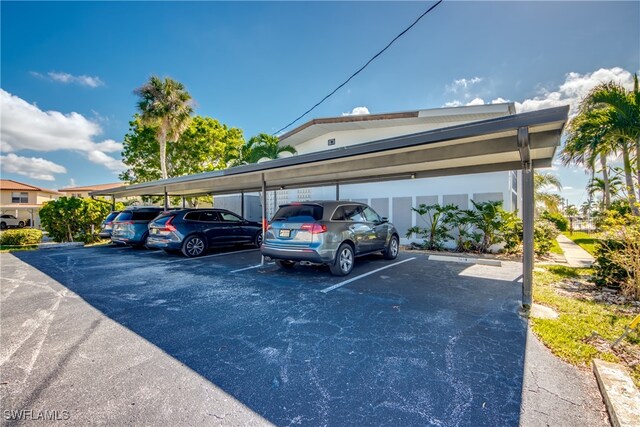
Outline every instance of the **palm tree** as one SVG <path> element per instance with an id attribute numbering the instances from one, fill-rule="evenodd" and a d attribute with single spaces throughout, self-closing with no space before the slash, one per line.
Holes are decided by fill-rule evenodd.
<path id="1" fill-rule="evenodd" d="M 606 156 L 615 151 L 615 139 L 610 136 L 608 121 L 608 115 L 599 110 L 587 110 L 581 112 L 569 123 L 566 143 L 561 152 L 561 159 L 565 166 L 572 163 L 584 166 L 591 172 L 591 180 L 595 179 L 595 166 L 596 158 L 599 158 L 603 177 L 603 202 L 608 209 L 611 202 L 609 184 L 609 173 Z"/>
<path id="2" fill-rule="evenodd" d="M 622 153 L 626 185 L 630 204 L 634 215 L 640 216 L 640 209 L 637 203 L 640 198 L 640 193 L 636 195 L 634 179 L 638 182 L 638 187 L 640 191 L 640 92 L 637 74 L 634 74 L 634 87 L 630 92 L 621 85 L 613 82 L 601 84 L 594 88 L 585 99 L 580 108 L 580 112 L 592 110 L 601 111 L 606 118 L 608 128 L 607 133 L 616 140 L 616 144 Z M 634 156 L 636 161 L 636 177 L 634 178 L 631 160 Z"/>
<path id="3" fill-rule="evenodd" d="M 176 142 L 189 124 L 193 110 L 191 103 L 192 97 L 186 90 L 183 84 L 167 77 L 164 80 L 156 76 L 151 76 L 148 82 L 133 92 L 140 98 L 137 105 L 143 124 L 154 127 L 159 145 L 161 174 L 163 179 L 168 178 L 167 157 L 167 142 Z"/>
<path id="4" fill-rule="evenodd" d="M 561 190 L 562 186 L 557 176 L 550 173 L 546 173 L 534 172 L 534 199 L 544 205 L 545 209 L 546 210 L 554 213 L 559 211 L 558 207 L 561 202 L 561 198 L 556 194 L 552 194 L 545 191 L 546 187 L 554 187 L 559 190 Z"/>
<path id="5" fill-rule="evenodd" d="M 295 148 L 289 145 L 279 145 L 279 138 L 275 136 L 264 133 L 261 133 L 249 139 L 249 145 L 253 147 L 253 157 L 258 161 L 264 159 L 276 159 L 282 156 L 283 153 L 297 154 L 297 152 Z"/>

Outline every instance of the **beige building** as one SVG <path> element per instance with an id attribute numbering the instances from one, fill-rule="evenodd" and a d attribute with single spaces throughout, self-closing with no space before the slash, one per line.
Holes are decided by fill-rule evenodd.
<path id="1" fill-rule="evenodd" d="M 113 183 L 84 186 L 74 187 L 68 187 L 57 190 L 62 193 L 67 197 L 74 197 L 83 198 L 90 197 L 89 193 L 93 191 L 108 190 L 114 188 L 119 187 L 127 184 L 121 182 Z"/>
<path id="2" fill-rule="evenodd" d="M 22 183 L 12 180 L 0 179 L 0 213 L 5 214 L 13 215 L 26 225 L 38 228 L 40 224 L 38 213 L 41 207 L 48 202 L 64 195 L 57 191 L 38 187 Z"/>

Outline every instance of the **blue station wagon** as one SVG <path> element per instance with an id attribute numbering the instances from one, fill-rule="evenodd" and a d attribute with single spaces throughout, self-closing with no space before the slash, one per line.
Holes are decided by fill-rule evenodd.
<path id="1" fill-rule="evenodd" d="M 196 257 L 201 255 L 210 247 L 240 244 L 253 244 L 259 247 L 262 243 L 262 227 L 260 223 L 249 221 L 230 211 L 222 209 L 184 209 L 164 213 L 149 224 L 149 237 L 146 245 L 151 248 L 161 248 L 168 252 L 176 252 L 181 251 L 186 257 Z"/>

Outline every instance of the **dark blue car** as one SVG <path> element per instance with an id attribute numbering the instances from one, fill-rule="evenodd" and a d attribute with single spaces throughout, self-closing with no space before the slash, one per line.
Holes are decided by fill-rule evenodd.
<path id="1" fill-rule="evenodd" d="M 149 235 L 148 230 L 148 224 L 165 210 L 159 207 L 146 206 L 144 207 L 128 208 L 119 213 L 113 221 L 112 226 L 111 239 L 113 243 L 142 247 L 147 243 L 147 239 Z"/>
<path id="2" fill-rule="evenodd" d="M 262 227 L 260 223 L 249 221 L 230 211 L 222 209 L 184 209 L 164 213 L 149 224 L 149 236 L 147 240 L 147 246 L 151 248 L 161 248 L 168 252 L 174 252 L 181 251 L 186 257 L 196 257 L 201 255 L 209 248 L 217 246 L 223 246 L 239 244 L 252 244 L 260 247 L 262 241 Z"/>

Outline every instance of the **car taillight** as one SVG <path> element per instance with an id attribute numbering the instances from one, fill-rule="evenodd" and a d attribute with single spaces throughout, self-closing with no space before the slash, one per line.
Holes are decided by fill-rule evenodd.
<path id="1" fill-rule="evenodd" d="M 267 230 L 269 225 L 267 220 L 265 219 L 263 219 L 262 222 L 262 228 Z"/>
<path id="2" fill-rule="evenodd" d="M 169 218 L 165 224 L 164 230 L 173 232 L 176 231 L 175 225 L 174 227 L 171 223 L 171 221 L 176 217 L 172 216 L 173 217 Z"/>
<path id="3" fill-rule="evenodd" d="M 307 231 L 313 234 L 318 234 L 323 233 L 327 231 L 327 226 L 323 224 L 311 223 L 309 224 L 304 224 L 299 228 L 302 230 Z"/>

